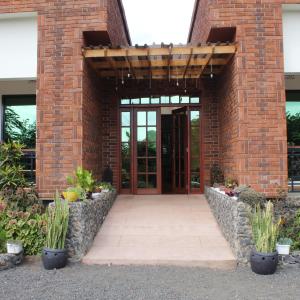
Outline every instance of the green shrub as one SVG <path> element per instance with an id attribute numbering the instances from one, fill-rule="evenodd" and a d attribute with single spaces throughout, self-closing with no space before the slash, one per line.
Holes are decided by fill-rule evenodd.
<path id="1" fill-rule="evenodd" d="M 36 255 L 40 253 L 43 246 L 44 246 L 46 237 L 46 215 L 35 212 L 34 211 L 30 212 L 28 211 L 26 212 L 14 210 L 10 210 L 7 205 L 2 203 L 0 206 L 0 232 L 5 230 L 5 236 L 3 236 L 2 244 L 7 240 L 18 240 L 22 241 L 24 249 L 26 255 Z M 7 250 L 2 247 L 1 251 Z"/>
<path id="2" fill-rule="evenodd" d="M 256 248 L 257 252 L 271 253 L 275 251 L 276 247 L 276 243 L 279 233 L 280 222 L 276 223 L 274 219 L 274 210 L 272 202 L 268 201 L 264 209 L 262 209 L 260 205 L 256 205 L 255 210 L 251 213 L 250 218 L 252 229 L 253 238 Z"/>
<path id="3" fill-rule="evenodd" d="M 101 182 L 96 186 L 102 190 L 106 189 L 110 191 L 114 190 L 113 189 L 113 186 L 109 183 L 105 182 Z"/>
<path id="4" fill-rule="evenodd" d="M 92 173 L 87 170 L 83 169 L 82 167 L 78 167 L 74 175 L 75 176 L 67 176 L 67 182 L 68 184 L 82 189 L 86 192 L 92 192 L 95 186 L 95 181 L 93 178 Z"/>
<path id="5" fill-rule="evenodd" d="M 234 192 L 239 195 L 238 196 L 239 201 L 240 201 L 249 205 L 252 207 L 257 207 L 255 206 L 260 205 L 262 207 L 263 207 L 266 201 L 266 198 L 264 194 L 256 191 L 250 187 L 246 186 L 240 186 L 236 188 L 235 187 Z"/>
<path id="6" fill-rule="evenodd" d="M 0 190 L 7 189 L 12 189 L 16 190 L 18 187 L 22 187 L 26 186 L 26 182 L 21 164 L 22 150 L 23 146 L 21 144 L 13 142 L 9 142 L 7 143 L 0 144 Z"/>
<path id="7" fill-rule="evenodd" d="M 282 237 L 290 238 L 293 242 L 291 246 L 291 249 L 294 250 L 300 250 L 300 211 L 299 209 L 296 213 L 294 218 L 289 220 L 283 226 L 280 235 Z"/>
<path id="8" fill-rule="evenodd" d="M 2 228 L 0 228 L 0 253 L 5 253 L 6 251 L 6 240 L 7 242 L 6 231 Z"/>
<path id="9" fill-rule="evenodd" d="M 54 207 L 49 207 L 48 211 L 47 224 L 47 235 L 46 246 L 51 249 L 64 249 L 65 245 L 65 241 L 68 227 L 69 215 L 69 207 L 67 201 L 61 200 L 57 191 L 55 199 Z"/>

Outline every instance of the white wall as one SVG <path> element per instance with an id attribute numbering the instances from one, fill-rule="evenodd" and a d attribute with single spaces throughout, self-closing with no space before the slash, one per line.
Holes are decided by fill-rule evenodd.
<path id="1" fill-rule="evenodd" d="M 37 34 L 38 30 L 37 25 L 37 15 L 34 13 L 25 13 L 23 14 L 0 14 L 0 80 L 7 79 L 35 79 L 37 76 Z"/>
<path id="2" fill-rule="evenodd" d="M 285 73 L 300 73 L 300 4 L 294 4 L 290 5 L 283 5 L 283 37 L 284 55 L 285 69 Z"/>

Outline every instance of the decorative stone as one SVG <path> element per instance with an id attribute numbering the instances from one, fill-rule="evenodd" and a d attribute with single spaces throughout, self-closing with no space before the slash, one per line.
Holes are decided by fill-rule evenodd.
<path id="1" fill-rule="evenodd" d="M 216 219 L 224 235 L 237 259 L 239 263 L 249 263 L 250 251 L 254 248 L 254 244 L 252 238 L 252 232 L 249 217 L 250 206 L 244 203 L 238 201 L 237 197 L 230 197 L 221 193 L 213 188 L 205 187 L 205 193 L 207 200 Z"/>
<path id="2" fill-rule="evenodd" d="M 93 241 L 115 200 L 117 195 L 116 191 L 110 191 L 105 193 L 101 193 L 94 198 L 78 202 L 70 202 L 69 207 L 70 207 L 69 214 L 69 223 L 66 241 L 66 247 L 69 256 L 72 261 L 79 261 L 88 251 L 92 245 Z"/>
<path id="3" fill-rule="evenodd" d="M 0 254 L 0 271 L 8 269 L 13 268 L 18 265 L 22 263 L 23 259 L 23 250 L 21 253 L 17 254 Z"/>

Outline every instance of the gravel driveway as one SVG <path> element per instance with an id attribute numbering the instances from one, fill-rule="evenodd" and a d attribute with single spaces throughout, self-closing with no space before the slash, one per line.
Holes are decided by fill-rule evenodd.
<path id="1" fill-rule="evenodd" d="M 196 268 L 164 267 L 149 267 L 89 266 L 78 264 L 71 265 L 62 270 L 45 271 L 39 263 L 21 266 L 15 269 L 0 272 L 0 299 L 65 299 L 123 299 L 164 299 L 243 299 L 300 299 L 300 267 L 285 267 L 272 276 L 259 276 L 254 274 L 247 268 L 239 268 L 235 271 L 218 271 Z"/>

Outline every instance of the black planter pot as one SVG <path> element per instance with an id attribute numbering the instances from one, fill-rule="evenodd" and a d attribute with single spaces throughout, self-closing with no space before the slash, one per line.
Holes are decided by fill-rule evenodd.
<path id="1" fill-rule="evenodd" d="M 42 252 L 42 259 L 44 267 L 47 270 L 58 269 L 63 268 L 66 266 L 67 262 L 67 258 L 68 258 L 66 250 L 58 249 L 54 249 L 44 248 Z"/>
<path id="2" fill-rule="evenodd" d="M 262 275 L 269 275 L 274 274 L 277 268 L 278 262 L 278 253 L 277 251 L 272 253 L 263 253 L 252 250 L 250 256 L 250 258 L 251 268 L 254 273 Z"/>

